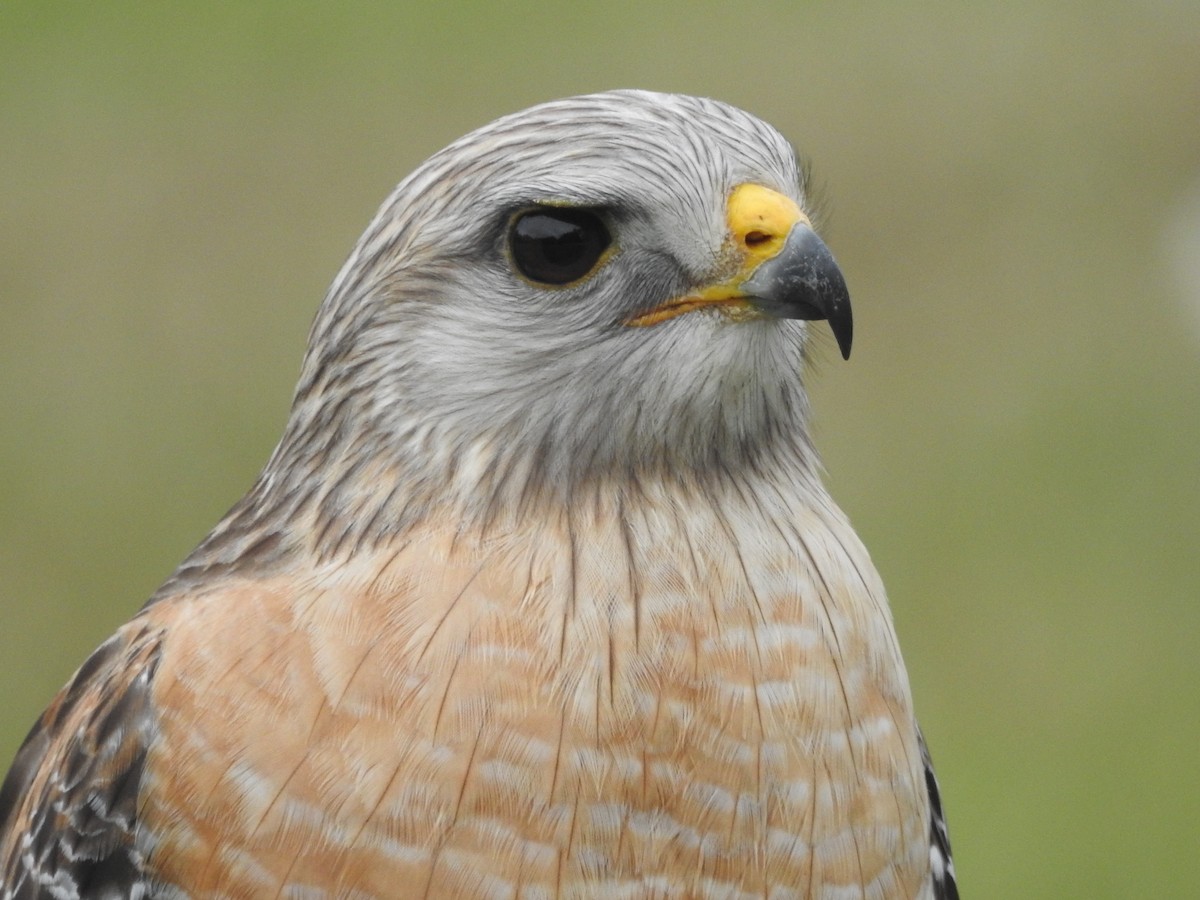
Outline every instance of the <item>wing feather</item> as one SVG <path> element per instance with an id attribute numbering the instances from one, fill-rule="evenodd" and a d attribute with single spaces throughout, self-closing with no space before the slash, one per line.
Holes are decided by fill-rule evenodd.
<path id="1" fill-rule="evenodd" d="M 149 689 L 160 657 L 162 631 L 136 619 L 98 648 L 63 689 L 27 736 L 0 791 L 0 896 L 6 900 L 142 897 L 147 891 L 141 855 L 135 844 L 139 789 L 153 723 Z"/>
<path id="2" fill-rule="evenodd" d="M 959 900 L 959 896 L 946 819 L 944 813 L 939 788 L 934 771 L 932 760 L 923 736 L 918 729 L 918 737 L 930 803 L 930 857 L 934 900 Z"/>

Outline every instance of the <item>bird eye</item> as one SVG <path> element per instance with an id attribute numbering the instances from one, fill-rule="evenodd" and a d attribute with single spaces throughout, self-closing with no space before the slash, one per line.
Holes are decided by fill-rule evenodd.
<path id="1" fill-rule="evenodd" d="M 512 222 L 509 238 L 511 256 L 518 271 L 531 281 L 549 285 L 565 285 L 583 278 L 595 267 L 611 242 L 611 237 L 601 218 L 589 210 L 551 207 L 540 207 L 519 214 Z"/>

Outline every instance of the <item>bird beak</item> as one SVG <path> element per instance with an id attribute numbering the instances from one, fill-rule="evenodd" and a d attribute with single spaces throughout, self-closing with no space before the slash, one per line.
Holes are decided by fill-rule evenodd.
<path id="1" fill-rule="evenodd" d="M 828 248 L 810 227 L 798 222 L 790 230 L 779 254 L 760 264 L 740 286 L 756 308 L 775 317 L 809 320 L 827 320 L 844 359 L 849 359 L 853 333 L 852 315 L 848 290 L 841 272 Z"/>
<path id="2" fill-rule="evenodd" d="M 756 184 L 743 184 L 733 191 L 727 205 L 727 219 L 732 242 L 740 261 L 738 273 L 731 279 L 676 298 L 626 321 L 629 326 L 649 326 L 697 309 L 717 307 L 731 318 L 769 317 L 828 321 L 844 359 L 850 356 L 853 328 L 850 300 L 844 278 L 829 249 L 814 232 L 809 221 L 793 200 L 775 191 Z"/>

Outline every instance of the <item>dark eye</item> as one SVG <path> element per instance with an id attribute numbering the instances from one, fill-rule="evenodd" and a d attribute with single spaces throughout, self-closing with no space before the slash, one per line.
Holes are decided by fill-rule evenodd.
<path id="1" fill-rule="evenodd" d="M 610 234 L 599 216 L 589 210 L 548 207 L 540 207 L 519 214 L 512 223 L 509 239 L 512 258 L 519 272 L 531 281 L 551 285 L 564 285 L 582 278 L 592 271 L 611 242 Z"/>

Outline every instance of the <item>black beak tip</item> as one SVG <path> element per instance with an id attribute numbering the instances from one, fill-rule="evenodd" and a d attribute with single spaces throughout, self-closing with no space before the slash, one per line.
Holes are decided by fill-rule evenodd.
<path id="1" fill-rule="evenodd" d="M 853 338 L 853 317 L 848 291 L 840 272 L 834 267 L 835 278 L 825 293 L 827 300 L 823 307 L 823 312 L 837 343 L 843 359 L 849 360 Z"/>
<path id="2" fill-rule="evenodd" d="M 840 313 L 830 316 L 828 320 L 842 356 L 844 360 L 848 360 L 850 356 L 853 337 L 853 321 L 847 304 L 844 314 Z"/>
<path id="3" fill-rule="evenodd" d="M 812 304 L 827 322 L 836 340 L 843 359 L 849 360 L 853 337 L 853 318 L 849 292 L 842 274 L 827 247 L 817 239 L 818 248 L 809 258 L 813 271 L 808 282 Z"/>

